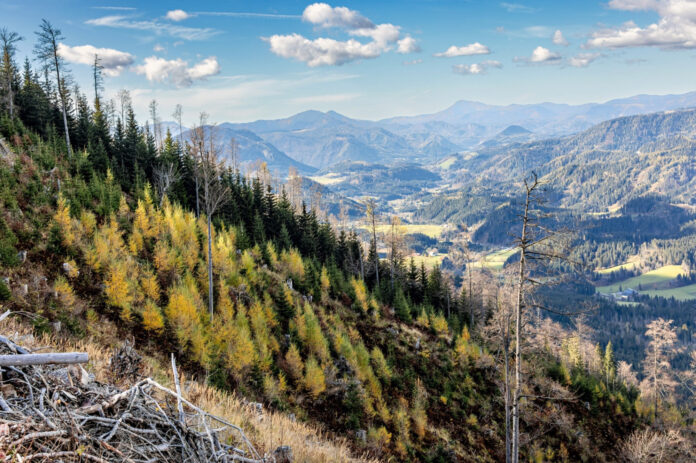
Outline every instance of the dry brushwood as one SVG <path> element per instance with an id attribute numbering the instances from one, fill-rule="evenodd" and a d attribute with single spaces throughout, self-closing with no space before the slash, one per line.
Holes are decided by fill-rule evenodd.
<path id="1" fill-rule="evenodd" d="M 110 366 L 109 370 L 110 376 L 110 380 L 117 384 L 125 381 L 134 382 L 142 377 L 142 371 L 143 365 L 142 358 L 133 347 L 132 342 L 126 340 L 120 348 L 115 349 L 110 361 Z"/>
<path id="2" fill-rule="evenodd" d="M 261 456 L 238 426 L 205 412 L 173 391 L 149 378 L 142 379 L 126 390 L 93 381 L 82 368 L 74 366 L 42 365 L 3 368 L 0 392 L 0 462 L 95 462 L 99 463 L 124 462 L 136 463 L 155 462 L 243 462 L 258 463 L 275 461 L 273 456 Z M 0 336 L 0 354 L 29 354 L 29 351 Z"/>

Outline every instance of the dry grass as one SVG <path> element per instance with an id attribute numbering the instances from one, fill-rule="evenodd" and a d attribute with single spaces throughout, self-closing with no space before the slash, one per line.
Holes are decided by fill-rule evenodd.
<path id="1" fill-rule="evenodd" d="M 346 440 L 333 438 L 312 425 L 294 421 L 284 414 L 266 410 L 261 416 L 251 407 L 234 395 L 214 389 L 196 381 L 191 381 L 182 376 L 183 388 L 183 395 L 191 402 L 210 413 L 226 419 L 242 428 L 260 453 L 272 453 L 275 448 L 282 445 L 288 445 L 292 448 L 295 461 L 311 463 L 347 462 L 364 463 L 379 463 L 379 460 L 363 456 L 353 456 Z M 13 317 L 0 322 L 0 334 L 8 337 L 31 350 L 77 351 L 88 352 L 90 361 L 87 368 L 101 382 L 108 382 L 109 363 L 112 353 L 110 349 L 88 340 L 77 340 L 65 337 L 49 336 L 33 337 L 31 326 Z M 151 357 L 144 357 L 145 363 L 144 373 L 167 387 L 174 387 L 170 371 L 156 359 Z"/>

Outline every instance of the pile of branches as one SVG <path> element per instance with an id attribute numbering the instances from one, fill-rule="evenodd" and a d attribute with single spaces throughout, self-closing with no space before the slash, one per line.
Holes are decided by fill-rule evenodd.
<path id="1" fill-rule="evenodd" d="M 129 462 L 134 463 L 157 462 L 236 462 L 263 463 L 276 461 L 273 456 L 260 456 L 240 427 L 208 413 L 181 397 L 176 366 L 172 358 L 176 387 L 176 392 L 149 378 L 142 379 L 124 391 L 110 385 L 98 383 L 79 365 L 23 365 L 10 361 L 12 355 L 27 363 L 32 353 L 0 335 L 0 363 L 4 362 L 0 387 L 0 462 Z"/>

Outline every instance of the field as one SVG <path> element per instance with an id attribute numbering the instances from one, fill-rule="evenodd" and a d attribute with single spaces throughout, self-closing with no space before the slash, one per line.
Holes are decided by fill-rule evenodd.
<path id="1" fill-rule="evenodd" d="M 651 290 L 641 291 L 641 293 L 653 297 L 657 296 L 667 298 L 673 297 L 678 300 L 692 300 L 696 299 L 696 283 L 691 285 L 685 286 L 677 288 L 673 288 L 660 290 Z"/>
<path id="2" fill-rule="evenodd" d="M 645 288 L 640 292 L 648 294 L 648 288 L 652 288 L 655 291 L 671 291 L 684 288 L 666 289 L 654 289 L 660 285 L 664 284 L 674 279 L 680 274 L 684 273 L 683 267 L 676 265 L 668 265 L 632 278 L 606 286 L 597 287 L 597 291 L 601 293 L 612 293 L 617 292 L 621 289 L 630 289 L 639 290 L 639 286 Z"/>
<path id="3" fill-rule="evenodd" d="M 334 185 L 345 181 L 348 177 L 340 174 L 334 173 L 331 173 L 321 176 L 308 177 L 312 180 L 323 185 Z"/>
<path id="4" fill-rule="evenodd" d="M 400 227 L 405 234 L 411 234 L 420 233 L 426 235 L 431 238 L 439 238 L 442 234 L 444 229 L 444 225 L 430 224 L 402 224 Z M 389 233 L 391 228 L 389 224 L 377 225 L 377 233 Z M 363 224 L 360 228 L 368 230 L 367 226 Z"/>
<path id="5" fill-rule="evenodd" d="M 615 266 L 604 269 L 599 269 L 598 268 L 597 273 L 602 274 L 608 274 L 612 272 L 621 270 L 622 269 L 629 270 L 634 270 L 637 260 L 629 260 L 628 262 Z"/>
<path id="6" fill-rule="evenodd" d="M 456 162 L 456 158 L 454 157 L 449 157 L 444 160 L 438 164 L 438 167 L 442 169 L 447 170 Z"/>
<path id="7" fill-rule="evenodd" d="M 517 249 L 513 248 L 508 248 L 493 252 L 483 257 L 480 261 L 473 264 L 472 266 L 475 268 L 479 268 L 483 267 L 494 270 L 498 270 L 502 269 L 505 262 L 508 258 L 517 252 Z"/>

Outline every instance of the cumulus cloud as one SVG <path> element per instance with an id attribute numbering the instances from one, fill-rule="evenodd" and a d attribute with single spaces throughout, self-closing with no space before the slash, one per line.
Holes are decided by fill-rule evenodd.
<path id="1" fill-rule="evenodd" d="M 559 63 L 561 60 L 561 55 L 546 48 L 541 46 L 537 46 L 532 52 L 531 56 L 527 57 L 516 57 L 514 60 L 518 62 L 523 62 L 529 64 Z"/>
<path id="2" fill-rule="evenodd" d="M 355 39 L 341 40 L 325 37 L 310 39 L 296 33 L 284 35 L 277 34 L 263 39 L 269 43 L 271 52 L 279 56 L 304 62 L 311 67 L 326 65 L 341 65 L 355 60 L 375 58 L 388 51 L 395 49 L 399 53 L 408 53 L 420 51 L 415 39 L 407 35 L 403 37 L 399 26 L 388 23 L 376 24 L 356 11 L 345 7 L 333 7 L 325 3 L 315 3 L 306 7 L 302 15 L 303 21 L 310 23 L 321 29 L 336 28 L 344 30 L 350 35 L 371 40 L 366 42 Z"/>
<path id="3" fill-rule="evenodd" d="M 575 56 L 570 58 L 568 62 L 571 66 L 576 67 L 586 67 L 602 55 L 599 53 L 580 53 Z"/>
<path id="4" fill-rule="evenodd" d="M 406 54 L 411 53 L 418 52 L 422 51 L 416 40 L 410 36 L 407 36 L 397 41 L 397 52 L 402 54 Z"/>
<path id="5" fill-rule="evenodd" d="M 659 16 L 659 20 L 642 28 L 630 20 L 619 27 L 602 29 L 594 32 L 584 46 L 590 48 L 657 47 L 667 49 L 685 49 L 696 48 L 696 3 L 692 0 L 611 0 L 608 5 L 612 9 L 628 11 L 655 11 Z"/>
<path id="6" fill-rule="evenodd" d="M 374 24 L 370 20 L 359 13 L 346 7 L 332 7 L 325 3 L 315 3 L 306 7 L 302 15 L 303 20 L 321 27 L 336 27 L 348 29 L 366 29 L 373 28 Z"/>
<path id="7" fill-rule="evenodd" d="M 168 60 L 158 57 L 153 56 L 145 58 L 144 64 L 135 67 L 135 72 L 145 76 L 149 81 L 156 82 L 168 82 L 177 87 L 188 87 L 192 85 L 194 80 L 201 80 L 219 73 L 220 67 L 215 57 L 209 57 L 189 68 L 188 63 L 182 59 Z"/>
<path id="8" fill-rule="evenodd" d="M 474 75 L 485 74 L 489 68 L 502 68 L 502 64 L 498 61 L 491 60 L 487 60 L 480 63 L 476 63 L 469 65 L 462 64 L 454 65 L 452 68 L 454 73 L 465 75 Z"/>
<path id="9" fill-rule="evenodd" d="M 168 11 L 165 17 L 170 20 L 176 22 L 181 21 L 187 19 L 191 17 L 191 15 L 185 11 L 180 9 L 174 9 L 176 10 L 172 10 Z"/>
<path id="10" fill-rule="evenodd" d="M 274 54 L 286 58 L 291 58 L 305 63 L 312 68 L 323 65 L 341 65 L 357 59 L 375 58 L 381 55 L 382 47 L 375 42 L 364 44 L 354 39 L 346 41 L 339 41 L 328 38 L 320 38 L 313 40 L 308 39 L 298 34 L 289 35 L 275 35 L 268 38 L 271 50 Z"/>
<path id="11" fill-rule="evenodd" d="M 219 33 L 217 30 L 210 28 L 202 28 L 188 27 L 155 21 L 149 20 L 134 20 L 126 16 L 118 15 L 112 15 L 88 20 L 85 24 L 96 26 L 136 30 L 153 32 L 158 35 L 167 35 L 187 40 L 205 40 Z"/>
<path id="12" fill-rule="evenodd" d="M 455 46 L 450 46 L 447 50 L 443 52 L 437 53 L 433 56 L 442 57 L 451 57 L 466 56 L 486 54 L 490 54 L 490 49 L 486 46 L 478 42 L 477 42 L 464 46 L 459 47 Z"/>
<path id="13" fill-rule="evenodd" d="M 67 62 L 92 65 L 95 59 L 95 55 L 97 55 L 103 68 L 103 72 L 108 76 L 116 76 L 133 63 L 134 57 L 130 53 L 108 48 L 98 48 L 91 45 L 85 45 L 72 47 L 59 42 L 58 48 L 58 52 Z"/>
<path id="14" fill-rule="evenodd" d="M 562 33 L 561 30 L 556 30 L 553 35 L 552 38 L 552 42 L 557 45 L 563 46 L 567 46 L 570 44 L 569 43 L 565 38 Z"/>

